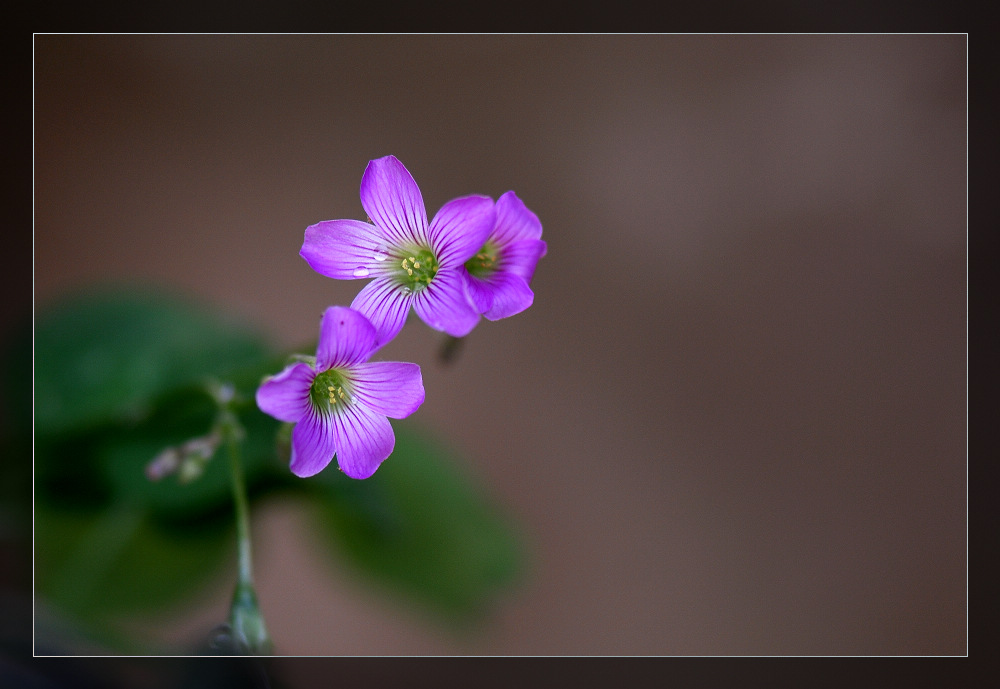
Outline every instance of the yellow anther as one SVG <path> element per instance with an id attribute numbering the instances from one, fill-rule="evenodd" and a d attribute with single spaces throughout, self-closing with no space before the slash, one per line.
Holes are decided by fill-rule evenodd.
<path id="1" fill-rule="evenodd" d="M 402 267 L 402 268 L 406 269 L 407 267 L 407 260 L 408 259 L 404 258 L 401 265 Z"/>
<path id="2" fill-rule="evenodd" d="M 419 262 L 414 262 L 413 265 L 414 268 L 419 268 L 420 266 Z"/>
<path id="3" fill-rule="evenodd" d="M 411 256 L 409 260 L 413 263 L 415 263 L 417 259 L 416 258 L 416 257 Z"/>
<path id="4" fill-rule="evenodd" d="M 413 274 L 413 270 L 409 268 L 407 268 L 407 271 L 408 275 L 412 276 Z"/>
<path id="5" fill-rule="evenodd" d="M 328 399 L 330 404 L 333 405 L 338 402 L 338 394 L 340 399 L 346 402 L 346 394 L 341 386 L 328 386 Z"/>

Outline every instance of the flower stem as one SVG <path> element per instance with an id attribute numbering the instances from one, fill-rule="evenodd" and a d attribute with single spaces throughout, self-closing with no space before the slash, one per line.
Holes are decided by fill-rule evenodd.
<path id="1" fill-rule="evenodd" d="M 236 526 L 238 557 L 238 583 L 253 586 L 252 559 L 249 518 L 249 507 L 242 467 L 239 443 L 235 433 L 231 431 L 227 433 L 227 444 L 229 453 L 233 495 L 236 517 Z"/>
<path id="2" fill-rule="evenodd" d="M 228 409 L 224 409 L 220 414 L 219 425 L 223 431 L 229 454 L 233 496 L 235 508 L 238 561 L 238 577 L 231 604 L 229 623 L 235 648 L 238 652 L 261 653 L 270 653 L 271 644 L 253 586 L 253 576 L 249 506 L 241 459 L 240 444 L 244 435 L 243 430 L 234 414 Z"/>
<path id="3" fill-rule="evenodd" d="M 440 362 L 444 365 L 452 364 L 457 358 L 465 339 L 446 334 L 441 348 L 439 352 L 439 356 Z"/>

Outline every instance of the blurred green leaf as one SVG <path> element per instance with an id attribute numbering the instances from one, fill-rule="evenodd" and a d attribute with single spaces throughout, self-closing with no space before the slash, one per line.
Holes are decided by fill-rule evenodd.
<path id="1" fill-rule="evenodd" d="M 226 447 L 220 447 L 199 478 L 183 485 L 172 475 L 152 483 L 145 474 L 147 464 L 164 449 L 208 433 L 218 412 L 204 388 L 207 378 L 233 382 L 237 388 L 235 411 L 247 434 L 240 450 L 252 501 L 279 489 L 313 498 L 323 543 L 352 562 L 360 575 L 454 620 L 470 620 L 516 579 L 520 566 L 520 545 L 511 524 L 462 473 L 450 455 L 408 422 L 394 422 L 397 449 L 372 478 L 362 481 L 348 479 L 333 466 L 309 480 L 296 479 L 287 469 L 287 447 L 280 446 L 279 423 L 257 410 L 252 394 L 263 375 L 277 372 L 283 364 L 254 334 L 183 300 L 133 291 L 83 295 L 37 314 L 35 336 L 35 426 L 34 445 L 36 586 L 39 595 L 85 620 L 105 620 L 111 616 L 163 609 L 201 589 L 234 558 L 232 497 Z M 30 369 L 30 337 L 7 349 L 7 400 L 31 399 L 20 372 Z M 26 436 L 31 418 L 15 427 Z"/>
<path id="2" fill-rule="evenodd" d="M 492 600 L 515 582 L 521 566 L 519 540 L 511 524 L 462 473 L 448 452 L 406 422 L 394 422 L 396 449 L 371 478 L 361 481 L 348 478 L 332 466 L 309 480 L 315 491 L 317 516 L 334 551 L 344 553 L 366 581 L 377 580 L 383 587 L 401 593 L 457 623 L 471 620 L 488 607 Z"/>
<path id="3" fill-rule="evenodd" d="M 162 393 L 197 382 L 207 376 L 223 377 L 269 356 L 262 340 L 241 327 L 182 300 L 138 291 L 102 291 L 75 297 L 38 314 L 35 325 L 35 433 L 55 433 L 105 422 L 143 418 L 148 411 L 150 401 Z"/>
<path id="4" fill-rule="evenodd" d="M 221 447 L 200 479 L 181 486 L 174 475 L 153 483 L 145 475 L 146 465 L 165 448 L 208 433 L 218 412 L 204 385 L 210 377 L 238 382 L 245 401 L 237 410 L 247 432 L 242 452 L 248 483 L 262 489 L 268 485 L 268 472 L 275 472 L 274 436 L 278 423 L 258 411 L 251 398 L 255 384 L 273 365 L 273 357 L 260 339 L 243 328 L 184 300 L 132 290 L 95 292 L 74 297 L 37 314 L 35 329 L 35 529 L 36 581 L 39 593 L 63 608 L 91 620 L 117 613 L 165 608 L 192 593 L 216 576 L 223 561 L 233 561 L 233 507 L 227 456 Z M 23 337 L 8 348 L 7 391 L 13 400 L 22 396 L 17 371 L 31 368 Z"/>
<path id="5" fill-rule="evenodd" d="M 225 563 L 233 563 L 235 547 L 229 519 L 204 520 L 197 529 L 171 529 L 150 519 L 147 512 L 137 505 L 117 504 L 104 511 L 78 511 L 61 509 L 40 501 L 35 510 L 35 551 L 36 583 L 38 590 L 47 600 L 84 619 L 105 621 L 117 614 L 159 611 L 195 594 L 217 576 Z"/>

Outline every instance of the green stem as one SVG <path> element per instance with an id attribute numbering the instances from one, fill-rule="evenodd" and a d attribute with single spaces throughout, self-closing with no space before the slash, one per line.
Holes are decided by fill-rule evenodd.
<path id="1" fill-rule="evenodd" d="M 226 433 L 230 462 L 233 496 L 235 506 L 238 558 L 238 580 L 240 584 L 253 585 L 252 560 L 249 515 L 249 507 L 241 461 L 239 442 L 233 429 L 228 429 Z"/>
<path id="2" fill-rule="evenodd" d="M 271 644 L 259 606 L 253 584 L 252 555 L 251 547 L 249 505 L 241 461 L 240 446 L 243 433 L 238 421 L 230 411 L 226 410 L 222 412 L 221 425 L 226 438 L 229 453 L 236 521 L 238 560 L 238 577 L 230 609 L 230 624 L 237 651 L 254 653 L 271 653 Z"/>

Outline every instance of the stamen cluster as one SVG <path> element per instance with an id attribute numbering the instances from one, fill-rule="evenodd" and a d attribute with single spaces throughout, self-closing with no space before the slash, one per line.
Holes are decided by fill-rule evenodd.
<path id="1" fill-rule="evenodd" d="M 401 270 L 398 275 L 402 285 L 412 291 L 417 291 L 430 285 L 437 273 L 439 267 L 437 259 L 429 249 L 419 249 L 412 252 L 412 254 L 403 258 L 400 264 Z"/>

